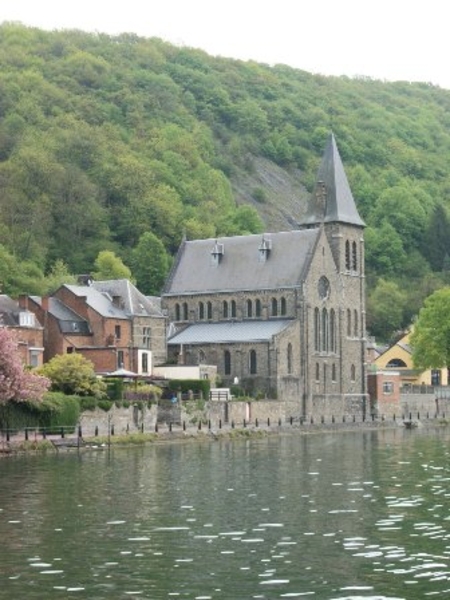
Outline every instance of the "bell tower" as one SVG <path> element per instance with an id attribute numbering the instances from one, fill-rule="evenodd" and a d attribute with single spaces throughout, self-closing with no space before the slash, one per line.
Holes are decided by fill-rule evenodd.
<path id="1" fill-rule="evenodd" d="M 358 212 L 334 137 L 332 133 L 328 137 L 326 147 L 317 174 L 315 186 L 308 205 L 305 217 L 299 224 L 300 229 L 308 228 L 323 227 L 325 232 L 334 261 L 338 278 L 340 282 L 339 303 L 339 318 L 341 335 L 339 344 L 340 366 L 342 375 L 341 384 L 341 393 L 351 401 L 351 396 L 361 394 L 363 411 L 365 411 L 366 396 L 365 367 L 365 303 L 364 232 L 365 224 Z"/>

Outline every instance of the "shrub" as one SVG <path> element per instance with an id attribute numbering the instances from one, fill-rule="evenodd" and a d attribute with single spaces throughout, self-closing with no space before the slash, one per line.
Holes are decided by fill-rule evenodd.
<path id="1" fill-rule="evenodd" d="M 92 411 L 96 409 L 97 405 L 97 399 L 93 397 L 87 396 L 83 397 L 79 397 L 79 401 L 81 411 Z"/>
<path id="2" fill-rule="evenodd" d="M 111 409 L 114 403 L 112 401 L 108 400 L 98 400 L 97 404 L 98 408 L 99 408 L 104 411 L 107 412 Z"/>
<path id="3" fill-rule="evenodd" d="M 184 393 L 191 391 L 195 394 L 201 393 L 204 399 L 209 398 L 210 387 L 210 381 L 205 379 L 199 380 L 171 380 L 169 383 L 169 389 L 175 392 L 180 391 Z"/>
<path id="4" fill-rule="evenodd" d="M 104 382 L 96 377 L 93 365 L 93 363 L 80 354 L 76 353 L 71 354 L 57 355 L 39 369 L 39 373 L 43 374 L 51 380 L 53 391 L 60 391 L 66 394 L 74 394 L 82 396 L 94 396 L 98 398 L 103 398 L 106 394 L 106 386 Z"/>
<path id="5" fill-rule="evenodd" d="M 65 395 L 59 392 L 47 392 L 40 403 L 31 401 L 19 404 L 11 402 L 4 405 L 0 406 L 0 426 L 3 428 L 15 429 L 32 428 L 41 428 L 52 429 L 64 427 L 75 427 L 79 419 L 80 411 L 80 403 L 77 397 Z"/>
<path id="6" fill-rule="evenodd" d="M 258 202 L 261 203 L 265 203 L 267 200 L 267 196 L 265 190 L 259 187 L 254 189 L 252 193 L 252 197 Z"/>

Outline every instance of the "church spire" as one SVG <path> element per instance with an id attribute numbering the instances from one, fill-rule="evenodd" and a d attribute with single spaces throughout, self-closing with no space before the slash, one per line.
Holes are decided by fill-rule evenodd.
<path id="1" fill-rule="evenodd" d="M 314 191 L 311 197 L 305 217 L 301 221 L 300 225 L 305 227 L 334 222 L 366 227 L 359 214 L 350 188 L 333 134 L 330 133 L 318 172 Z"/>

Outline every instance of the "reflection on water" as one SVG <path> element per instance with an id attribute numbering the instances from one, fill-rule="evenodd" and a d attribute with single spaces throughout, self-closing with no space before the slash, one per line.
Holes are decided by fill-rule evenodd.
<path id="1" fill-rule="evenodd" d="M 0 598 L 55 599 L 76 598 L 94 600 L 136 597 L 150 599 L 234 600 L 291 598 L 392 600 L 450 596 L 449 429 L 404 431 L 398 430 L 277 436 L 242 441 L 194 442 L 78 454 L 0 460 L 0 582 Z"/>

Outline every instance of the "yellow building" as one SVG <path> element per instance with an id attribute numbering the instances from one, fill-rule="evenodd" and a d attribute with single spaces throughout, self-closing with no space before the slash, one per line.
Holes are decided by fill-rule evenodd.
<path id="1" fill-rule="evenodd" d="M 424 371 L 414 368 L 412 357 L 412 349 L 409 343 L 410 332 L 408 332 L 395 343 L 375 358 L 371 365 L 378 369 L 387 370 L 391 369 L 400 373 L 401 381 L 401 386 L 417 386 L 424 385 L 428 386 L 449 385 L 448 373 L 446 368 L 438 369 L 429 369 Z"/>

